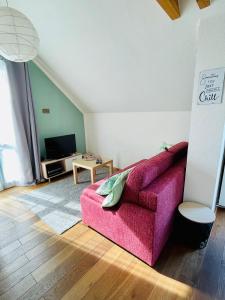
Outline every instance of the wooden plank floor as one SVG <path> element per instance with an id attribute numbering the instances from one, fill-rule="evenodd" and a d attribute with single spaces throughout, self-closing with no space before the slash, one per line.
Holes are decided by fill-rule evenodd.
<path id="1" fill-rule="evenodd" d="M 225 210 L 219 209 L 217 213 L 217 220 L 213 228 L 207 248 L 202 250 L 194 251 L 170 241 L 163 252 L 157 264 L 153 269 L 91 229 L 80 223 L 62 235 L 57 235 L 22 204 L 16 200 L 17 193 L 23 193 L 38 187 L 31 188 L 13 188 L 0 193 L 0 299 L 53 299 L 76 299 L 136 299 L 140 300 L 151 299 L 225 299 Z"/>

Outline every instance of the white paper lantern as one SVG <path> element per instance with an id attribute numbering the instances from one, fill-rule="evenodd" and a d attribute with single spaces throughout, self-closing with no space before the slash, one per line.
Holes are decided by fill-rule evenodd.
<path id="1" fill-rule="evenodd" d="M 18 62 L 25 62 L 33 59 L 36 57 L 39 44 L 39 38 L 37 32 L 34 27 L 30 21 L 25 15 L 18 11 L 12 8 L 8 7 L 0 7 L 0 55 L 7 59 L 11 61 Z"/>

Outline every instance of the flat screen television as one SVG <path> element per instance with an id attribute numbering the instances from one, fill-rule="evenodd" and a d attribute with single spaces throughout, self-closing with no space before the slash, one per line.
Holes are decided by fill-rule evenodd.
<path id="1" fill-rule="evenodd" d="M 62 136 L 47 138 L 45 140 L 46 158 L 49 159 L 56 159 L 66 157 L 76 153 L 76 143 L 75 134 L 69 134 L 71 135 L 66 135 Z"/>

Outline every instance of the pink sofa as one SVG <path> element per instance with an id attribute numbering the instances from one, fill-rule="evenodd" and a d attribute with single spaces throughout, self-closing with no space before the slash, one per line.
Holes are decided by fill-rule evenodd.
<path id="1" fill-rule="evenodd" d="M 115 208 L 109 209 L 103 209 L 101 205 L 103 197 L 96 194 L 96 190 L 103 180 L 91 185 L 82 192 L 81 199 L 82 216 L 83 222 L 133 254 L 151 266 L 155 264 L 162 250 L 170 235 L 177 206 L 182 202 L 184 185 L 186 162 L 188 142 L 182 142 L 169 149 L 149 159 L 142 160 L 133 165 L 135 167 L 128 176 L 120 203 Z"/>

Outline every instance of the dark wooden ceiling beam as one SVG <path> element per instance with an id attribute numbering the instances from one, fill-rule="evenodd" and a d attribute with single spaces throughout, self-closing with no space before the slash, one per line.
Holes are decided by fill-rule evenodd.
<path id="1" fill-rule="evenodd" d="M 206 8 L 206 7 L 210 6 L 210 0 L 196 0 L 198 5 L 200 9 Z"/>
<path id="2" fill-rule="evenodd" d="M 180 13 L 179 4 L 178 0 L 156 0 L 165 11 L 172 20 L 176 19 L 180 17 Z"/>

